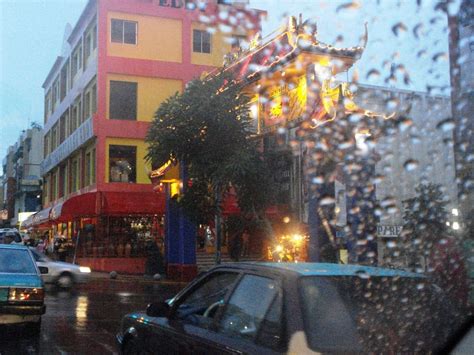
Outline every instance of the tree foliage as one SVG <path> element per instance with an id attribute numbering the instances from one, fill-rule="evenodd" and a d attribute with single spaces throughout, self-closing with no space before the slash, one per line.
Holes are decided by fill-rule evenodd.
<path id="1" fill-rule="evenodd" d="M 147 140 L 149 145 L 147 158 L 156 166 L 160 166 L 170 159 L 186 166 L 189 180 L 184 182 L 185 190 L 178 202 L 196 222 L 206 222 L 219 211 L 226 194 L 232 186 L 236 192 L 240 207 L 243 212 L 257 214 L 265 208 L 272 200 L 272 181 L 265 155 L 258 148 L 258 142 L 252 139 L 252 129 L 249 114 L 249 98 L 242 94 L 240 85 L 232 84 L 232 78 L 227 74 L 222 73 L 203 80 L 194 80 L 189 83 L 182 94 L 177 93 L 161 104 L 157 111 L 148 133 Z"/>

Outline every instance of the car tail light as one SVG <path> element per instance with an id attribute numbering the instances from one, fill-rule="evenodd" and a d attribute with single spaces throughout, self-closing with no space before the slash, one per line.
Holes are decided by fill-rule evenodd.
<path id="1" fill-rule="evenodd" d="M 11 301 L 43 301 L 44 299 L 44 290 L 41 288 L 11 288 L 10 287 L 8 300 Z"/>

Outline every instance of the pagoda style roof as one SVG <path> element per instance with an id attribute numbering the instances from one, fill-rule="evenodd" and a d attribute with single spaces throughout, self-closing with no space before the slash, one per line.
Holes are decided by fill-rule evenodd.
<path id="1" fill-rule="evenodd" d="M 333 72 L 338 72 L 346 70 L 356 61 L 362 56 L 368 39 L 367 26 L 365 28 L 365 34 L 363 44 L 358 46 L 352 47 L 341 48 L 326 44 L 318 40 L 314 26 L 312 31 L 307 22 L 297 24 L 295 17 L 290 17 L 289 24 L 286 29 L 261 45 L 258 38 L 253 39 L 248 50 L 244 51 L 237 50 L 236 52 L 230 53 L 225 58 L 224 70 L 233 72 L 236 76 L 238 80 L 253 81 L 265 74 L 275 71 L 296 59 L 309 63 L 318 58 L 338 59 L 338 68 L 333 68 Z"/>

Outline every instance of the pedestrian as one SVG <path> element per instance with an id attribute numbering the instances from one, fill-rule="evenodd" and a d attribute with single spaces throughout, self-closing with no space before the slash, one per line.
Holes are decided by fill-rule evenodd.
<path id="1" fill-rule="evenodd" d="M 249 256 L 249 248 L 250 236 L 249 232 L 247 228 L 245 228 L 242 235 L 241 240 L 242 238 L 242 256 Z"/>
<path id="2" fill-rule="evenodd" d="M 231 239 L 230 248 L 230 255 L 232 259 L 233 260 L 237 262 L 239 261 L 241 251 L 242 241 L 241 234 L 239 233 L 234 233 Z"/>
<path id="3" fill-rule="evenodd" d="M 45 241 L 42 239 L 40 239 L 36 247 L 37 251 L 41 253 L 44 253 L 45 252 L 46 244 L 45 246 Z"/>

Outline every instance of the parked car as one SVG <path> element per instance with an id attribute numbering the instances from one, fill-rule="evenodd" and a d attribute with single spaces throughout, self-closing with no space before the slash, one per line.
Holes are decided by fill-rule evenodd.
<path id="1" fill-rule="evenodd" d="M 0 244 L 11 244 L 22 245 L 24 244 L 23 239 L 21 235 L 18 231 L 17 229 L 11 228 L 2 228 L 4 229 L 0 229 Z"/>
<path id="2" fill-rule="evenodd" d="M 89 267 L 53 260 L 49 258 L 45 255 L 39 252 L 34 248 L 30 248 L 31 251 L 38 266 L 48 267 L 48 273 L 42 274 L 43 281 L 48 284 L 56 284 L 58 287 L 67 289 L 73 287 L 75 283 L 83 283 L 87 281 L 90 275 L 91 271 Z"/>
<path id="3" fill-rule="evenodd" d="M 6 245 L 0 244 L 0 324 L 28 323 L 34 332 L 39 332 L 41 325 L 41 317 L 45 312 L 43 283 L 39 272 L 47 272 L 47 268 L 38 268 L 35 263 L 32 255 L 26 246 Z"/>
<path id="4" fill-rule="evenodd" d="M 329 353 L 368 353 L 425 352 L 442 348 L 450 335 L 457 314 L 454 307 L 445 298 L 440 290 L 421 275 L 400 270 L 350 265 L 307 263 L 238 263 L 215 267 L 193 282 L 173 298 L 165 302 L 150 304 L 145 312 L 136 312 L 124 316 L 117 338 L 119 349 L 123 354 L 147 353 L 250 354 L 292 353 L 297 354 L 312 352 Z"/>

